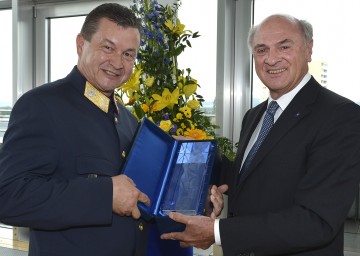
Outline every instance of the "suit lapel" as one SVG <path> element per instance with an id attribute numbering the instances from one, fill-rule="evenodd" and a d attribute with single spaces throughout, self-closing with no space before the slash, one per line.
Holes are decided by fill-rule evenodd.
<path id="1" fill-rule="evenodd" d="M 249 167 L 248 171 L 242 179 L 242 182 L 236 186 L 240 189 L 241 185 L 260 163 L 269 152 L 274 149 L 279 141 L 290 132 L 292 128 L 298 124 L 304 117 L 311 113 L 311 108 L 309 107 L 315 100 L 318 94 L 321 85 L 319 85 L 312 77 L 309 82 L 301 89 L 275 123 L 268 135 L 261 145 Z M 261 106 L 262 111 L 258 111 L 258 113 L 250 113 L 249 119 L 251 120 L 258 121 L 254 124 L 246 125 L 248 128 L 243 135 L 245 136 L 243 141 L 240 140 L 239 149 L 241 145 L 241 153 L 236 158 L 241 162 L 236 166 L 239 171 L 246 146 L 256 126 L 260 119 L 262 114 L 265 110 L 263 106 Z M 266 101 L 265 103 L 265 109 L 266 107 Z"/>
<path id="2" fill-rule="evenodd" d="M 244 118 L 244 123 L 245 121 L 246 125 L 241 131 L 240 138 L 238 145 L 238 149 L 237 154 L 235 160 L 234 169 L 237 175 L 239 173 L 241 166 L 241 165 L 246 148 L 247 145 L 255 129 L 263 114 L 266 109 L 267 105 L 267 101 L 265 101 L 258 106 L 251 110 L 246 114 Z M 234 187 L 237 187 L 236 180 L 238 179 L 234 179 Z"/>
<path id="3" fill-rule="evenodd" d="M 265 110 L 266 110 L 267 103 L 266 101 L 260 104 L 259 107 L 253 109 L 254 112 L 246 116 L 244 120 L 247 124 L 241 132 L 238 147 L 239 149 L 237 153 L 236 160 L 236 168 L 241 169 L 240 168 L 243 158 L 244 153 L 246 149 L 246 147 L 252 135 Z"/>

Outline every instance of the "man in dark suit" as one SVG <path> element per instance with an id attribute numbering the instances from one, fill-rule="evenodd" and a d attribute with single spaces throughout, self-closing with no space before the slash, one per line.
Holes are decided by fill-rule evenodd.
<path id="1" fill-rule="evenodd" d="M 140 43 L 141 25 L 133 13 L 127 8 L 117 4 L 103 4 L 89 13 L 79 34 L 76 39 L 78 62 L 69 75 L 63 79 L 36 88 L 26 93 L 18 100 L 13 109 L 0 154 L 0 221 L 11 225 L 30 227 L 30 256 L 120 256 L 145 255 L 146 243 L 145 225 L 141 219 L 137 201 L 149 203 L 149 198 L 136 188 L 132 180 L 120 172 L 138 123 L 134 116 L 114 100 L 114 90 L 129 79 Z"/>
<path id="2" fill-rule="evenodd" d="M 253 54 L 257 74 L 270 91 L 269 99 L 246 113 L 243 121 L 236 161 L 232 164 L 231 174 L 229 193 L 228 218 L 214 221 L 210 218 L 202 217 L 188 217 L 175 213 L 170 215 L 174 220 L 187 224 L 187 229 L 182 233 L 171 233 L 161 236 L 165 239 L 178 239 L 186 246 L 208 247 L 213 243 L 221 244 L 225 256 L 242 255 L 277 255 L 336 256 L 343 255 L 344 246 L 343 242 L 344 222 L 355 196 L 360 180 L 360 106 L 322 87 L 308 72 L 308 64 L 311 60 L 313 42 L 312 35 L 312 27 L 308 22 L 285 15 L 273 15 L 251 29 L 249 35 L 249 46 Z M 274 105 L 274 111 L 269 110 Z"/>

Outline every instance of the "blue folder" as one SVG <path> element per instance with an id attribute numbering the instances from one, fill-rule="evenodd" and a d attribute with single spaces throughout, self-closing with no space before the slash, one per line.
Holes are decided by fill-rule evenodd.
<path id="1" fill-rule="evenodd" d="M 172 221 L 168 216 L 168 212 L 178 212 L 188 215 L 200 215 L 204 214 L 205 204 L 207 195 L 216 152 L 216 140 L 177 140 L 164 131 L 148 119 L 144 117 L 140 122 L 131 148 L 124 166 L 123 172 L 134 181 L 138 189 L 147 194 L 151 201 L 149 206 L 142 203 L 138 204 L 140 210 L 143 218 L 147 220 L 155 220 L 158 226 L 160 233 L 164 233 L 184 230 L 184 225 Z"/>

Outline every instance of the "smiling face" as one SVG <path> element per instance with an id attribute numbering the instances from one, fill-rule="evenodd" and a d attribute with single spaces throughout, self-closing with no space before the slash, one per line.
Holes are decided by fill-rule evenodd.
<path id="1" fill-rule="evenodd" d="M 291 90 L 296 87 L 308 71 L 308 64 L 311 60 L 312 48 L 312 41 L 306 43 L 304 34 L 299 25 L 283 16 L 271 16 L 261 23 L 254 35 L 252 43 L 252 48 L 255 64 L 256 72 L 260 79 L 269 89 L 272 98 L 277 99 Z"/>
<path id="2" fill-rule="evenodd" d="M 129 78 L 132 72 L 135 59 L 140 42 L 140 34 L 137 28 L 129 27 L 124 28 L 105 18 L 101 18 L 97 31 L 92 37 L 90 41 L 85 40 L 83 36 L 79 34 L 76 39 L 78 56 L 78 62 L 77 67 L 84 77 L 94 86 L 105 95 L 110 96 L 115 88 L 117 88 L 126 82 Z"/>

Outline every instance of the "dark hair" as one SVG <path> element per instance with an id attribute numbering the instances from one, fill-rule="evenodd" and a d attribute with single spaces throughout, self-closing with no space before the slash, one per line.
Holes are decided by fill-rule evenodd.
<path id="1" fill-rule="evenodd" d="M 100 19 L 105 18 L 115 23 L 120 26 L 125 27 L 130 27 L 139 29 L 140 37 L 142 34 L 142 26 L 140 21 L 130 9 L 126 7 L 119 4 L 113 3 L 105 3 L 98 6 L 91 11 L 87 16 L 81 29 L 81 33 L 85 40 L 90 41 L 92 37 L 97 31 Z"/>

